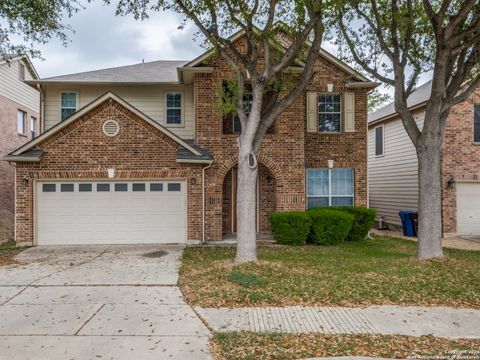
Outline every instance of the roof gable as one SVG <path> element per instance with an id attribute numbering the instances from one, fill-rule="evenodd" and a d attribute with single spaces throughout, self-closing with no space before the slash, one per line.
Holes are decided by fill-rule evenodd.
<path id="1" fill-rule="evenodd" d="M 31 75 L 34 79 L 39 79 L 39 76 L 35 68 L 27 55 L 3 55 L 5 56 L 0 55 L 0 65 L 5 63 L 19 61 L 23 62 L 26 66 Z"/>
<path id="2" fill-rule="evenodd" d="M 370 80 L 348 65 L 324 49 L 320 47 L 319 55 L 336 66 L 350 75 L 355 79 L 362 82 L 369 82 Z M 193 67 L 201 65 L 205 61 L 216 53 L 216 49 L 211 49 L 184 65 L 184 67 Z M 238 40 L 245 35 L 246 31 L 242 29 L 231 35 L 228 39 L 233 42 Z M 284 51 L 286 50 L 286 45 L 281 41 L 277 41 L 277 39 L 270 39 L 273 46 Z M 303 66 L 303 62 L 299 61 L 296 61 L 297 65 Z M 310 47 L 311 43 L 307 41 L 306 45 Z M 281 29 L 281 26 L 278 27 Z"/>
<path id="3" fill-rule="evenodd" d="M 152 119 L 118 96 L 111 92 L 107 92 L 88 104 L 60 123 L 40 135 L 36 138 L 17 149 L 8 156 L 4 157 L 3 160 L 15 161 L 15 156 L 20 158 L 33 149 L 39 144 L 57 133 L 101 104 L 110 99 L 118 103 L 163 133 L 195 156 L 202 156 L 202 153 L 188 142 L 182 139 Z"/>

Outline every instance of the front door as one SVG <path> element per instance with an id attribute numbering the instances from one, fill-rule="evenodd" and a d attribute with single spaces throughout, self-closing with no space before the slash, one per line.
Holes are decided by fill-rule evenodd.
<path id="1" fill-rule="evenodd" d="M 237 189 L 238 167 L 232 168 L 231 185 L 231 215 L 232 213 L 231 220 L 231 232 L 236 234 L 237 230 Z M 257 175 L 256 198 L 256 230 L 258 233 L 259 223 L 259 203 L 258 199 L 260 198 L 259 193 L 259 178 Z"/>

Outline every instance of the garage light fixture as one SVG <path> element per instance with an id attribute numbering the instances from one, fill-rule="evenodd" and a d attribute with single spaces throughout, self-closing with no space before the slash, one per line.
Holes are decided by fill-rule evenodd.
<path id="1" fill-rule="evenodd" d="M 454 189 L 456 184 L 454 177 L 451 174 L 447 182 L 447 188 L 450 189 Z"/>

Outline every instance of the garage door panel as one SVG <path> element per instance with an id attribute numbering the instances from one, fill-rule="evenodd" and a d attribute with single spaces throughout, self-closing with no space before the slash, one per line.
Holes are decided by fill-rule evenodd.
<path id="1" fill-rule="evenodd" d="M 480 183 L 457 183 L 456 190 L 457 188 L 457 233 L 461 235 L 480 235 Z"/>
<path id="2" fill-rule="evenodd" d="M 181 191 L 167 191 L 169 182 L 155 181 L 155 189 L 162 188 L 162 191 L 150 191 L 150 182 L 132 181 L 125 187 L 126 182 L 119 183 L 96 182 L 74 184 L 73 191 L 61 191 L 61 189 L 72 189 L 70 185 L 61 187 L 61 182 L 55 183 L 54 192 L 51 185 L 47 186 L 49 192 L 42 191 L 45 183 L 37 182 L 36 193 L 36 231 L 38 244 L 109 244 L 160 243 L 184 243 L 186 238 L 185 219 L 185 199 L 184 184 L 179 182 Z M 177 184 L 172 188 L 178 188 Z M 110 191 L 99 191 L 101 189 Z"/>

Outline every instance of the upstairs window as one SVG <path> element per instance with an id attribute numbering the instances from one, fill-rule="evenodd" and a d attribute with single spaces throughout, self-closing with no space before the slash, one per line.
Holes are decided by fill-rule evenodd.
<path id="1" fill-rule="evenodd" d="M 75 92 L 62 92 L 61 95 L 61 121 L 62 121 L 69 117 L 77 111 L 77 93 Z"/>
<path id="2" fill-rule="evenodd" d="M 341 98 L 340 94 L 322 93 L 318 95 L 318 108 L 319 132 L 330 133 L 337 133 L 341 132 Z"/>
<path id="3" fill-rule="evenodd" d="M 480 104 L 476 104 L 478 105 L 474 105 L 474 142 L 480 142 Z"/>
<path id="4" fill-rule="evenodd" d="M 21 110 L 18 110 L 17 115 L 17 129 L 18 133 L 22 135 L 26 135 L 26 130 L 27 124 L 26 126 L 27 117 L 27 113 Z"/>
<path id="5" fill-rule="evenodd" d="M 375 128 L 375 156 L 380 156 L 384 155 L 384 129 L 383 125 Z"/>
<path id="6" fill-rule="evenodd" d="M 25 81 L 25 65 L 19 62 L 19 66 L 18 70 L 19 72 L 18 76 L 19 74 L 19 79 L 23 81 L 24 79 Z"/>
<path id="7" fill-rule="evenodd" d="M 37 125 L 37 121 L 35 117 L 31 117 L 30 120 L 30 125 L 31 139 L 34 139 L 36 136 L 37 131 L 36 130 Z"/>
<path id="8" fill-rule="evenodd" d="M 248 117 L 251 111 L 252 107 L 253 99 L 252 94 L 245 94 L 243 97 L 243 105 L 246 116 Z M 241 133 L 241 123 L 238 115 L 234 115 L 232 121 L 232 132 L 235 133 Z"/>
<path id="9" fill-rule="evenodd" d="M 166 125 L 182 125 L 182 94 L 177 92 L 166 93 Z"/>

